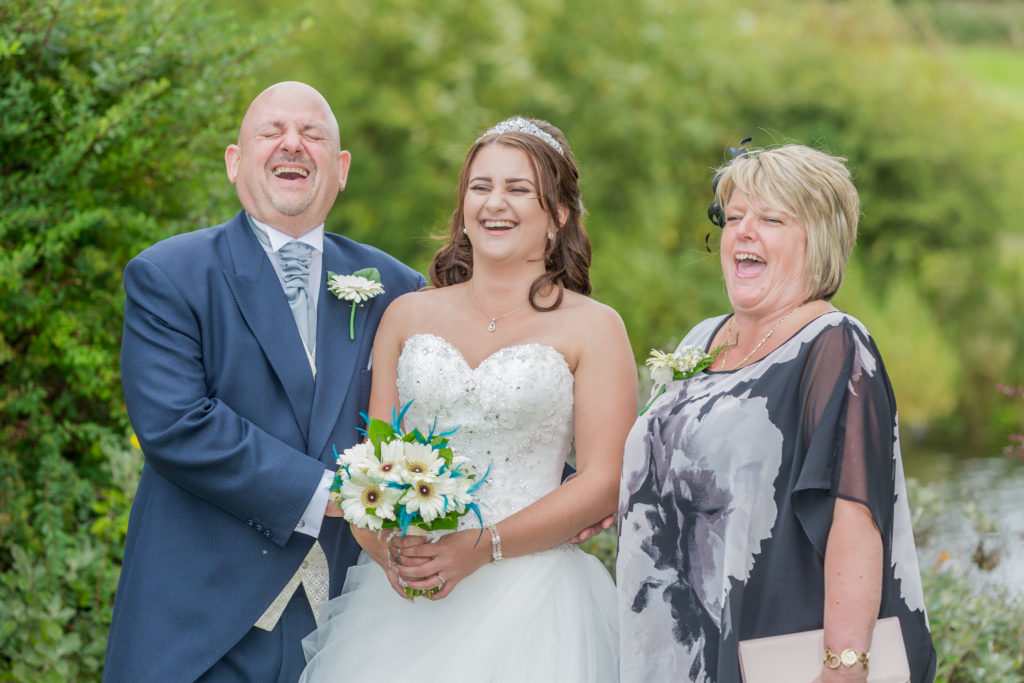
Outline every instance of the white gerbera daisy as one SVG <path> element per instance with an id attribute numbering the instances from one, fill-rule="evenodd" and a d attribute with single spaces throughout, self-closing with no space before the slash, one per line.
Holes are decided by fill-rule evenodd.
<path id="1" fill-rule="evenodd" d="M 375 530 L 380 530 L 384 519 L 396 520 L 395 506 L 402 494 L 401 490 L 390 487 L 359 471 L 354 471 L 351 477 L 344 482 L 338 493 L 343 511 L 350 524 Z"/>
<path id="2" fill-rule="evenodd" d="M 454 489 L 451 495 L 451 500 L 457 513 L 460 514 L 464 513 L 466 505 L 473 502 L 476 497 L 472 494 L 468 491 L 477 481 L 464 476 L 462 477 L 451 477 L 453 483 Z"/>
<path id="3" fill-rule="evenodd" d="M 427 478 L 433 478 L 437 476 L 445 462 L 431 446 L 414 442 L 396 442 L 402 445 L 405 462 L 406 481 L 410 484 L 417 480 Z"/>
<path id="4" fill-rule="evenodd" d="M 412 486 L 404 492 L 400 501 L 408 513 L 418 513 L 424 522 L 429 523 L 438 517 L 447 513 L 452 506 L 450 499 L 455 490 L 455 483 L 447 473 L 437 477 L 430 477 L 417 479 L 412 482 Z"/>
<path id="5" fill-rule="evenodd" d="M 406 466 L 406 457 L 402 442 L 398 441 L 381 442 L 381 456 L 379 462 L 374 456 L 372 464 L 367 470 L 370 475 L 386 482 L 403 482 L 403 472 Z"/>
<path id="6" fill-rule="evenodd" d="M 371 466 L 376 460 L 372 443 L 366 442 L 350 447 L 337 456 L 337 462 L 340 468 L 347 466 L 359 469 L 366 469 Z"/>
<path id="7" fill-rule="evenodd" d="M 328 290 L 340 299 L 356 303 L 361 303 L 385 292 L 381 283 L 358 275 L 345 275 L 330 273 L 328 280 Z"/>
<path id="8" fill-rule="evenodd" d="M 452 460 L 448 469 L 455 471 L 462 471 L 464 472 L 468 470 L 468 465 L 472 462 L 469 457 L 453 454 Z"/>

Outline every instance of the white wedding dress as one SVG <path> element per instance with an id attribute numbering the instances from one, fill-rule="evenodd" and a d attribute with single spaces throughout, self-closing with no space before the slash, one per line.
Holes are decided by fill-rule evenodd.
<path id="1" fill-rule="evenodd" d="M 364 554 L 348 573 L 342 595 L 324 605 L 326 623 L 303 641 L 308 663 L 301 682 L 412 681 L 419 683 L 468 683 L 502 681 L 521 683 L 590 683 L 618 680 L 618 648 L 616 594 L 610 575 L 596 558 L 567 543 L 542 552 L 486 565 L 462 581 L 447 598 L 435 601 L 419 598 L 411 603 L 395 595 L 381 568 Z M 457 454 L 469 457 L 481 474 L 490 466 L 489 478 L 478 493 L 485 525 L 499 521 L 558 487 L 573 431 L 573 377 L 561 353 L 549 346 L 530 344 L 502 348 L 473 369 L 450 343 L 433 335 L 417 334 L 407 340 L 397 365 L 400 403 L 413 402 L 405 418 L 405 428 L 429 429 L 436 416 L 438 431 L 459 427 L 449 442 Z M 460 520 L 460 529 L 478 529 L 479 523 L 471 512 Z M 489 534 L 485 531 L 479 541 L 490 546 Z"/>

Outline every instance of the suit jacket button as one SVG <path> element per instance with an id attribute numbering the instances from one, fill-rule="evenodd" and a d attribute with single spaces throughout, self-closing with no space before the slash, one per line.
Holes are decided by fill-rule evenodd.
<path id="1" fill-rule="evenodd" d="M 264 527 L 260 524 L 256 524 L 255 526 L 255 530 L 258 532 L 262 532 L 264 531 Z"/>
<path id="2" fill-rule="evenodd" d="M 246 521 L 246 524 L 251 527 L 253 527 L 255 524 L 254 520 L 250 519 Z"/>
<path id="3" fill-rule="evenodd" d="M 272 532 L 268 529 L 267 529 L 263 531 L 263 535 L 267 538 L 273 537 L 272 536 Z"/>

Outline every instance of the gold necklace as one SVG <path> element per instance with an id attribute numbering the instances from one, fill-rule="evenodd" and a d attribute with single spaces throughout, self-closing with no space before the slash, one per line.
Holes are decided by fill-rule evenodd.
<path id="1" fill-rule="evenodd" d="M 490 320 L 487 330 L 489 333 L 493 333 L 496 328 L 496 322 L 499 321 L 525 307 L 528 301 L 522 304 L 502 315 L 498 316 L 492 316 L 485 311 L 477 301 L 474 294 L 471 281 L 469 284 L 469 288 L 471 299 L 475 307 L 486 317 Z"/>
<path id="2" fill-rule="evenodd" d="M 767 341 L 786 319 L 788 319 L 795 311 L 804 305 L 800 304 L 785 315 L 775 324 L 753 349 L 736 365 L 732 369 L 734 370 L 744 365 Z M 726 346 L 723 355 L 722 370 L 728 370 L 727 363 L 728 352 L 730 347 Z M 734 317 L 730 319 L 730 332 L 733 328 Z M 737 332 L 736 343 L 731 346 L 737 345 L 739 336 Z"/>

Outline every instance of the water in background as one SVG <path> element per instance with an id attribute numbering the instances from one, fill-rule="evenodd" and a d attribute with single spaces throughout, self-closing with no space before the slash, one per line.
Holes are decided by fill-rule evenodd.
<path id="1" fill-rule="evenodd" d="M 943 511 L 934 519 L 921 520 L 930 528 L 930 534 L 917 549 L 922 568 L 949 563 L 952 567 L 963 568 L 979 586 L 997 582 L 1024 596 L 1024 459 L 999 456 L 976 458 L 966 458 L 952 453 L 904 446 L 904 464 L 907 476 L 915 478 L 941 497 L 942 505 L 932 507 Z M 998 555 L 998 562 L 988 571 L 980 569 L 975 561 L 979 536 L 974 526 L 980 517 L 992 525 L 984 535 L 981 561 L 988 563 Z M 914 508 L 919 504 L 911 491 L 910 507 Z"/>

